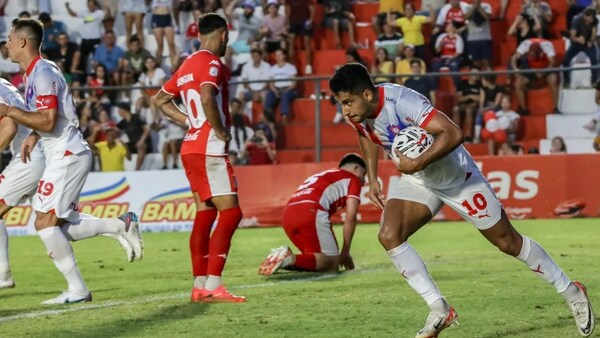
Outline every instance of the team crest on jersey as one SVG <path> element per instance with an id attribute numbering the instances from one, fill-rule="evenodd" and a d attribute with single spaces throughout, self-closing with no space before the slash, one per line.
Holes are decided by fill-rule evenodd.
<path id="1" fill-rule="evenodd" d="M 31 109 L 31 103 L 34 96 L 34 91 L 33 86 L 28 86 L 27 89 L 25 99 L 27 104 Z"/>
<path id="2" fill-rule="evenodd" d="M 400 121 L 398 125 L 389 125 L 387 128 L 388 135 L 388 140 L 392 143 L 395 137 L 402 129 L 406 128 L 406 125 L 405 125 L 401 122 Z"/>
<path id="3" fill-rule="evenodd" d="M 211 67 L 209 70 L 209 75 L 215 77 L 218 75 L 218 68 L 214 67 Z"/>

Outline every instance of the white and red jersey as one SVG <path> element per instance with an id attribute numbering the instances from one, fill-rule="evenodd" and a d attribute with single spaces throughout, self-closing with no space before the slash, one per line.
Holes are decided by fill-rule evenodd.
<path id="1" fill-rule="evenodd" d="M 221 120 L 226 129 L 231 128 L 231 121 L 228 104 L 228 90 L 229 72 L 227 68 L 221 61 L 219 57 L 206 50 L 200 50 L 187 58 L 170 80 L 165 83 L 162 90 L 167 93 L 176 97 L 181 97 L 187 111 L 189 128 L 188 132 L 184 139 L 181 149 L 181 155 L 190 154 L 200 154 L 212 156 L 227 156 L 227 144 L 223 141 L 218 139 L 203 110 L 200 91 L 201 86 L 206 84 L 214 86 L 218 92 L 216 99 Z"/>
<path id="2" fill-rule="evenodd" d="M 33 60 L 26 71 L 25 77 L 25 102 L 28 110 L 32 111 L 50 109 L 58 109 L 58 116 L 55 127 L 52 131 L 48 132 L 37 131 L 41 137 L 41 141 L 45 153 L 53 152 L 59 152 L 65 155 L 72 154 L 77 154 L 90 149 L 79 130 L 79 122 L 72 96 L 68 86 L 60 70 L 54 63 L 40 57 Z"/>
<path id="3" fill-rule="evenodd" d="M 23 99 L 17 88 L 16 88 L 6 80 L 0 77 L 0 102 L 20 109 L 27 110 Z M 21 154 L 20 147 L 23 141 L 28 137 L 31 132 L 30 129 L 19 124 L 17 124 L 17 132 L 10 144 L 10 150 L 14 159 L 19 159 L 20 162 Z M 40 147 L 39 141 L 35 148 L 31 152 L 31 157 L 44 157 Z"/>
<path id="4" fill-rule="evenodd" d="M 442 114 L 431 106 L 430 101 L 423 95 L 411 89 L 397 84 L 386 83 L 376 86 L 379 96 L 379 103 L 376 109 L 374 118 L 368 119 L 360 123 L 354 123 L 346 117 L 346 120 L 359 134 L 368 138 L 383 149 L 390 157 L 393 140 L 399 131 L 409 126 L 418 126 L 425 129 L 430 120 L 437 114 Z M 431 164 L 423 170 L 408 176 L 416 183 L 434 189 L 442 189 L 450 187 L 459 182 L 464 182 L 467 173 L 478 170 L 472 158 L 466 149 L 461 145 L 443 158 Z"/>
<path id="5" fill-rule="evenodd" d="M 456 21 L 460 24 L 466 24 L 465 14 L 469 11 L 470 6 L 468 3 L 461 1 L 458 7 L 454 7 L 450 4 L 446 4 L 441 8 L 436 21 L 436 25 L 441 26 L 445 26 L 448 22 L 452 21 Z"/>
<path id="6" fill-rule="evenodd" d="M 464 50 L 464 42 L 461 36 L 455 34 L 454 37 L 450 37 L 447 33 L 443 33 L 437 38 L 436 43 L 436 48 L 440 48 L 440 56 L 443 58 L 448 58 L 453 57 L 458 54 L 462 54 Z"/>
<path id="7" fill-rule="evenodd" d="M 552 58 L 556 56 L 556 52 L 554 47 L 552 43 L 548 40 L 541 38 L 531 38 L 521 42 L 517 48 L 516 52 L 521 55 L 526 55 L 527 60 L 529 68 L 536 69 L 547 68 L 550 64 L 549 58 Z M 530 48 L 535 44 L 539 45 L 542 52 L 536 57 L 529 55 Z"/>
<path id="8" fill-rule="evenodd" d="M 322 210 L 326 211 L 331 215 L 346 206 L 346 202 L 348 198 L 354 198 L 360 200 L 360 196 L 362 184 L 359 178 L 355 175 L 343 169 L 331 169 L 316 174 L 306 179 L 297 189 L 288 202 L 288 206 L 301 203 L 315 203 L 319 205 Z"/>

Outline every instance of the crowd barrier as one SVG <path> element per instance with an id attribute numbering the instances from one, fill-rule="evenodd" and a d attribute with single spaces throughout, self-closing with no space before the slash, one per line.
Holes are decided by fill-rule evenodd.
<path id="1" fill-rule="evenodd" d="M 571 216 L 578 214 L 582 217 L 595 217 L 600 215 L 600 175 L 595 174 L 595 168 L 600 168 L 600 155 L 525 155 L 510 157 L 486 157 L 475 159 L 511 217 L 517 219 L 530 219 L 563 217 L 557 213 L 557 207 Z M 190 231 L 195 212 L 195 208 L 184 172 L 180 170 L 105 173 L 90 173 L 81 196 L 79 208 L 81 212 L 101 217 L 116 217 L 129 210 L 137 212 L 140 216 L 141 225 L 144 231 Z M 307 177 L 319 171 L 336 166 L 336 162 L 280 165 L 236 167 L 235 171 L 239 188 L 239 199 L 244 212 L 244 218 L 240 226 L 280 226 L 282 211 L 288 198 Z M 36 233 L 33 227 L 34 213 L 29 205 L 23 205 L 13 209 L 6 215 L 5 220 L 11 235 L 25 235 Z M 362 193 L 358 219 L 362 223 L 373 223 L 379 221 L 381 213 L 370 202 L 367 196 L 368 187 L 364 186 Z M 390 160 L 380 162 L 379 179 L 385 194 L 399 175 Z M 437 215 L 436 220 L 458 220 L 460 216 L 446 207 Z M 344 216 L 343 211 L 334 217 L 334 222 L 341 222 Z"/>

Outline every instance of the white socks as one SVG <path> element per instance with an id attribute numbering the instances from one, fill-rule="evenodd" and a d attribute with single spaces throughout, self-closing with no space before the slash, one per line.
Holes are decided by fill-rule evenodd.
<path id="1" fill-rule="evenodd" d="M 195 276 L 194 279 L 194 288 L 198 288 L 200 289 L 204 288 L 207 281 L 207 276 Z"/>
<path id="2" fill-rule="evenodd" d="M 219 287 L 221 284 L 221 276 L 208 275 L 208 277 L 205 284 L 205 289 L 209 291 L 212 291 Z"/>
<path id="3" fill-rule="evenodd" d="M 537 242 L 523 235 L 523 245 L 520 253 L 516 258 L 527 264 L 532 271 L 541 278 L 555 287 L 558 293 L 564 293 L 572 282 L 569 279 L 546 252 Z"/>
<path id="4" fill-rule="evenodd" d="M 60 227 L 65 236 L 71 241 L 76 241 L 100 235 L 115 234 L 120 234 L 124 229 L 124 222 L 118 218 L 97 218 L 91 215 L 84 214 L 80 214 L 79 222 L 67 223 Z"/>
<path id="5" fill-rule="evenodd" d="M 85 284 L 79 271 L 75 260 L 73 251 L 71 246 L 67 239 L 58 227 L 52 226 L 38 231 L 38 234 L 46 246 L 48 254 L 53 261 L 58 270 L 62 273 L 66 280 L 68 285 L 68 290 L 80 295 L 87 295 L 89 292 Z"/>
<path id="6" fill-rule="evenodd" d="M 421 296 L 434 312 L 439 312 L 440 305 L 437 301 L 444 298 L 429 274 L 423 260 L 407 241 L 399 246 L 388 251 L 388 255 L 397 269 L 402 275 L 413 289 Z"/>
<path id="7" fill-rule="evenodd" d="M 0 218 L 0 280 L 7 280 L 13 277 L 12 276 L 10 268 L 8 246 L 8 233 L 6 227 L 2 218 Z"/>

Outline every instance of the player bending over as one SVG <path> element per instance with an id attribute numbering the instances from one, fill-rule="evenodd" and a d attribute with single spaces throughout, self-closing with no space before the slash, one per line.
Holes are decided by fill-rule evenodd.
<path id="1" fill-rule="evenodd" d="M 425 97 L 403 86 L 392 84 L 374 85 L 365 67 L 359 64 L 346 64 L 336 71 L 329 83 L 337 101 L 342 105 L 345 120 L 357 130 L 361 148 L 367 164 L 367 173 L 369 181 L 369 197 L 374 204 L 383 210 L 379 240 L 397 269 L 410 285 L 425 301 L 430 308 L 430 313 L 422 330 L 418 332 L 417 337 L 437 337 L 439 333 L 457 320 L 457 313 L 447 302 L 429 274 L 423 260 L 408 242 L 409 237 L 432 219 L 445 203 L 477 228 L 485 238 L 505 253 L 523 262 L 538 276 L 554 287 L 571 308 L 580 334 L 588 337 L 594 329 L 594 315 L 585 289 L 582 283 L 571 281 L 537 242 L 520 234 L 513 227 L 497 197 L 465 148 L 461 145 L 463 138 L 461 130 L 442 113 L 433 108 Z M 411 159 L 397 152 L 400 159 L 397 168 L 403 173 L 385 202 L 377 176 L 378 154 L 380 147 L 389 155 L 395 133 L 407 126 L 419 126 L 435 136 L 435 141 L 419 158 Z"/>
<path id="2" fill-rule="evenodd" d="M 321 172 L 308 178 L 299 187 L 288 202 L 283 214 L 283 227 L 288 237 L 301 253 L 295 256 L 287 245 L 273 250 L 264 262 L 260 265 L 259 273 L 266 276 L 271 275 L 280 268 L 307 271 L 324 272 L 337 271 L 341 265 L 348 270 L 354 269 L 354 263 L 349 251 L 356 225 L 356 217 L 360 201 L 361 188 L 364 184 L 364 179 L 366 172 L 366 165 L 363 159 L 357 154 L 347 154 L 340 160 L 339 169 L 332 169 Z M 331 224 L 330 217 L 340 209 L 345 207 L 346 213 L 343 228 L 344 243 L 340 252 Z"/>
<path id="3" fill-rule="evenodd" d="M 36 145 L 25 159 L 21 157 L 20 147 L 25 138 L 31 133 L 30 129 L 17 124 L 9 118 L 0 118 L 0 151 L 9 147 L 13 156 L 8 165 L 0 175 L 0 288 L 11 288 L 15 286 L 10 267 L 8 251 L 8 235 L 3 217 L 13 208 L 34 195 L 38 188 L 38 183 L 43 173 L 45 166 L 45 158 L 40 147 Z M 25 109 L 25 104 L 17 89 L 7 81 L 0 78 L 0 103 L 6 104 Z M 93 231 L 80 231 L 83 227 L 66 224 L 60 227 L 67 238 L 73 241 L 83 239 L 94 233 Z M 102 234 L 117 239 L 126 250 L 127 260 L 131 262 L 134 257 L 133 249 L 127 238 L 131 234 L 119 232 L 114 234 L 108 233 Z"/>
<path id="4" fill-rule="evenodd" d="M 13 22 L 6 45 L 11 61 L 18 63 L 25 72 L 25 108 L 18 105 L 0 103 L 0 117 L 8 117 L 17 123 L 34 130 L 21 144 L 21 160 L 28 160 L 37 143 L 41 141 L 46 162 L 35 194 L 32 198 L 32 207 L 36 213 L 35 227 L 57 269 L 62 273 L 68 283 L 68 290 L 57 297 L 43 302 L 43 304 L 57 304 L 90 301 L 92 297 L 78 269 L 72 248 L 61 226 L 73 228 L 66 231 L 75 240 L 102 234 L 126 234 L 136 257 L 142 258 L 142 240 L 139 232 L 137 218 L 134 213 L 129 212 L 116 219 L 101 219 L 78 212 L 79 196 L 91 167 L 92 154 L 78 129 L 79 124 L 72 97 L 66 82 L 58 66 L 40 57 L 40 47 L 44 32 L 43 26 L 39 21 L 32 19 L 19 19 Z"/>
<path id="5" fill-rule="evenodd" d="M 227 144 L 231 138 L 229 131 L 231 122 L 228 105 L 228 90 L 229 72 L 219 58 L 224 55 L 228 40 L 227 22 L 217 14 L 209 13 L 199 18 L 198 27 L 202 49 L 188 57 L 177 71 L 153 99 L 154 104 L 166 115 L 181 125 L 188 125 L 189 129 L 181 147 L 182 162 L 193 193 L 197 210 L 189 243 L 193 268 L 194 282 L 191 298 L 192 302 L 245 302 L 246 298 L 232 295 L 221 283 L 221 276 L 229 251 L 232 237 L 242 218 L 242 212 L 238 204 L 236 184 L 232 166 L 228 160 Z M 171 100 L 181 98 L 188 114 L 183 113 Z M 211 235 L 211 228 L 218 214 L 220 219 Z"/>

